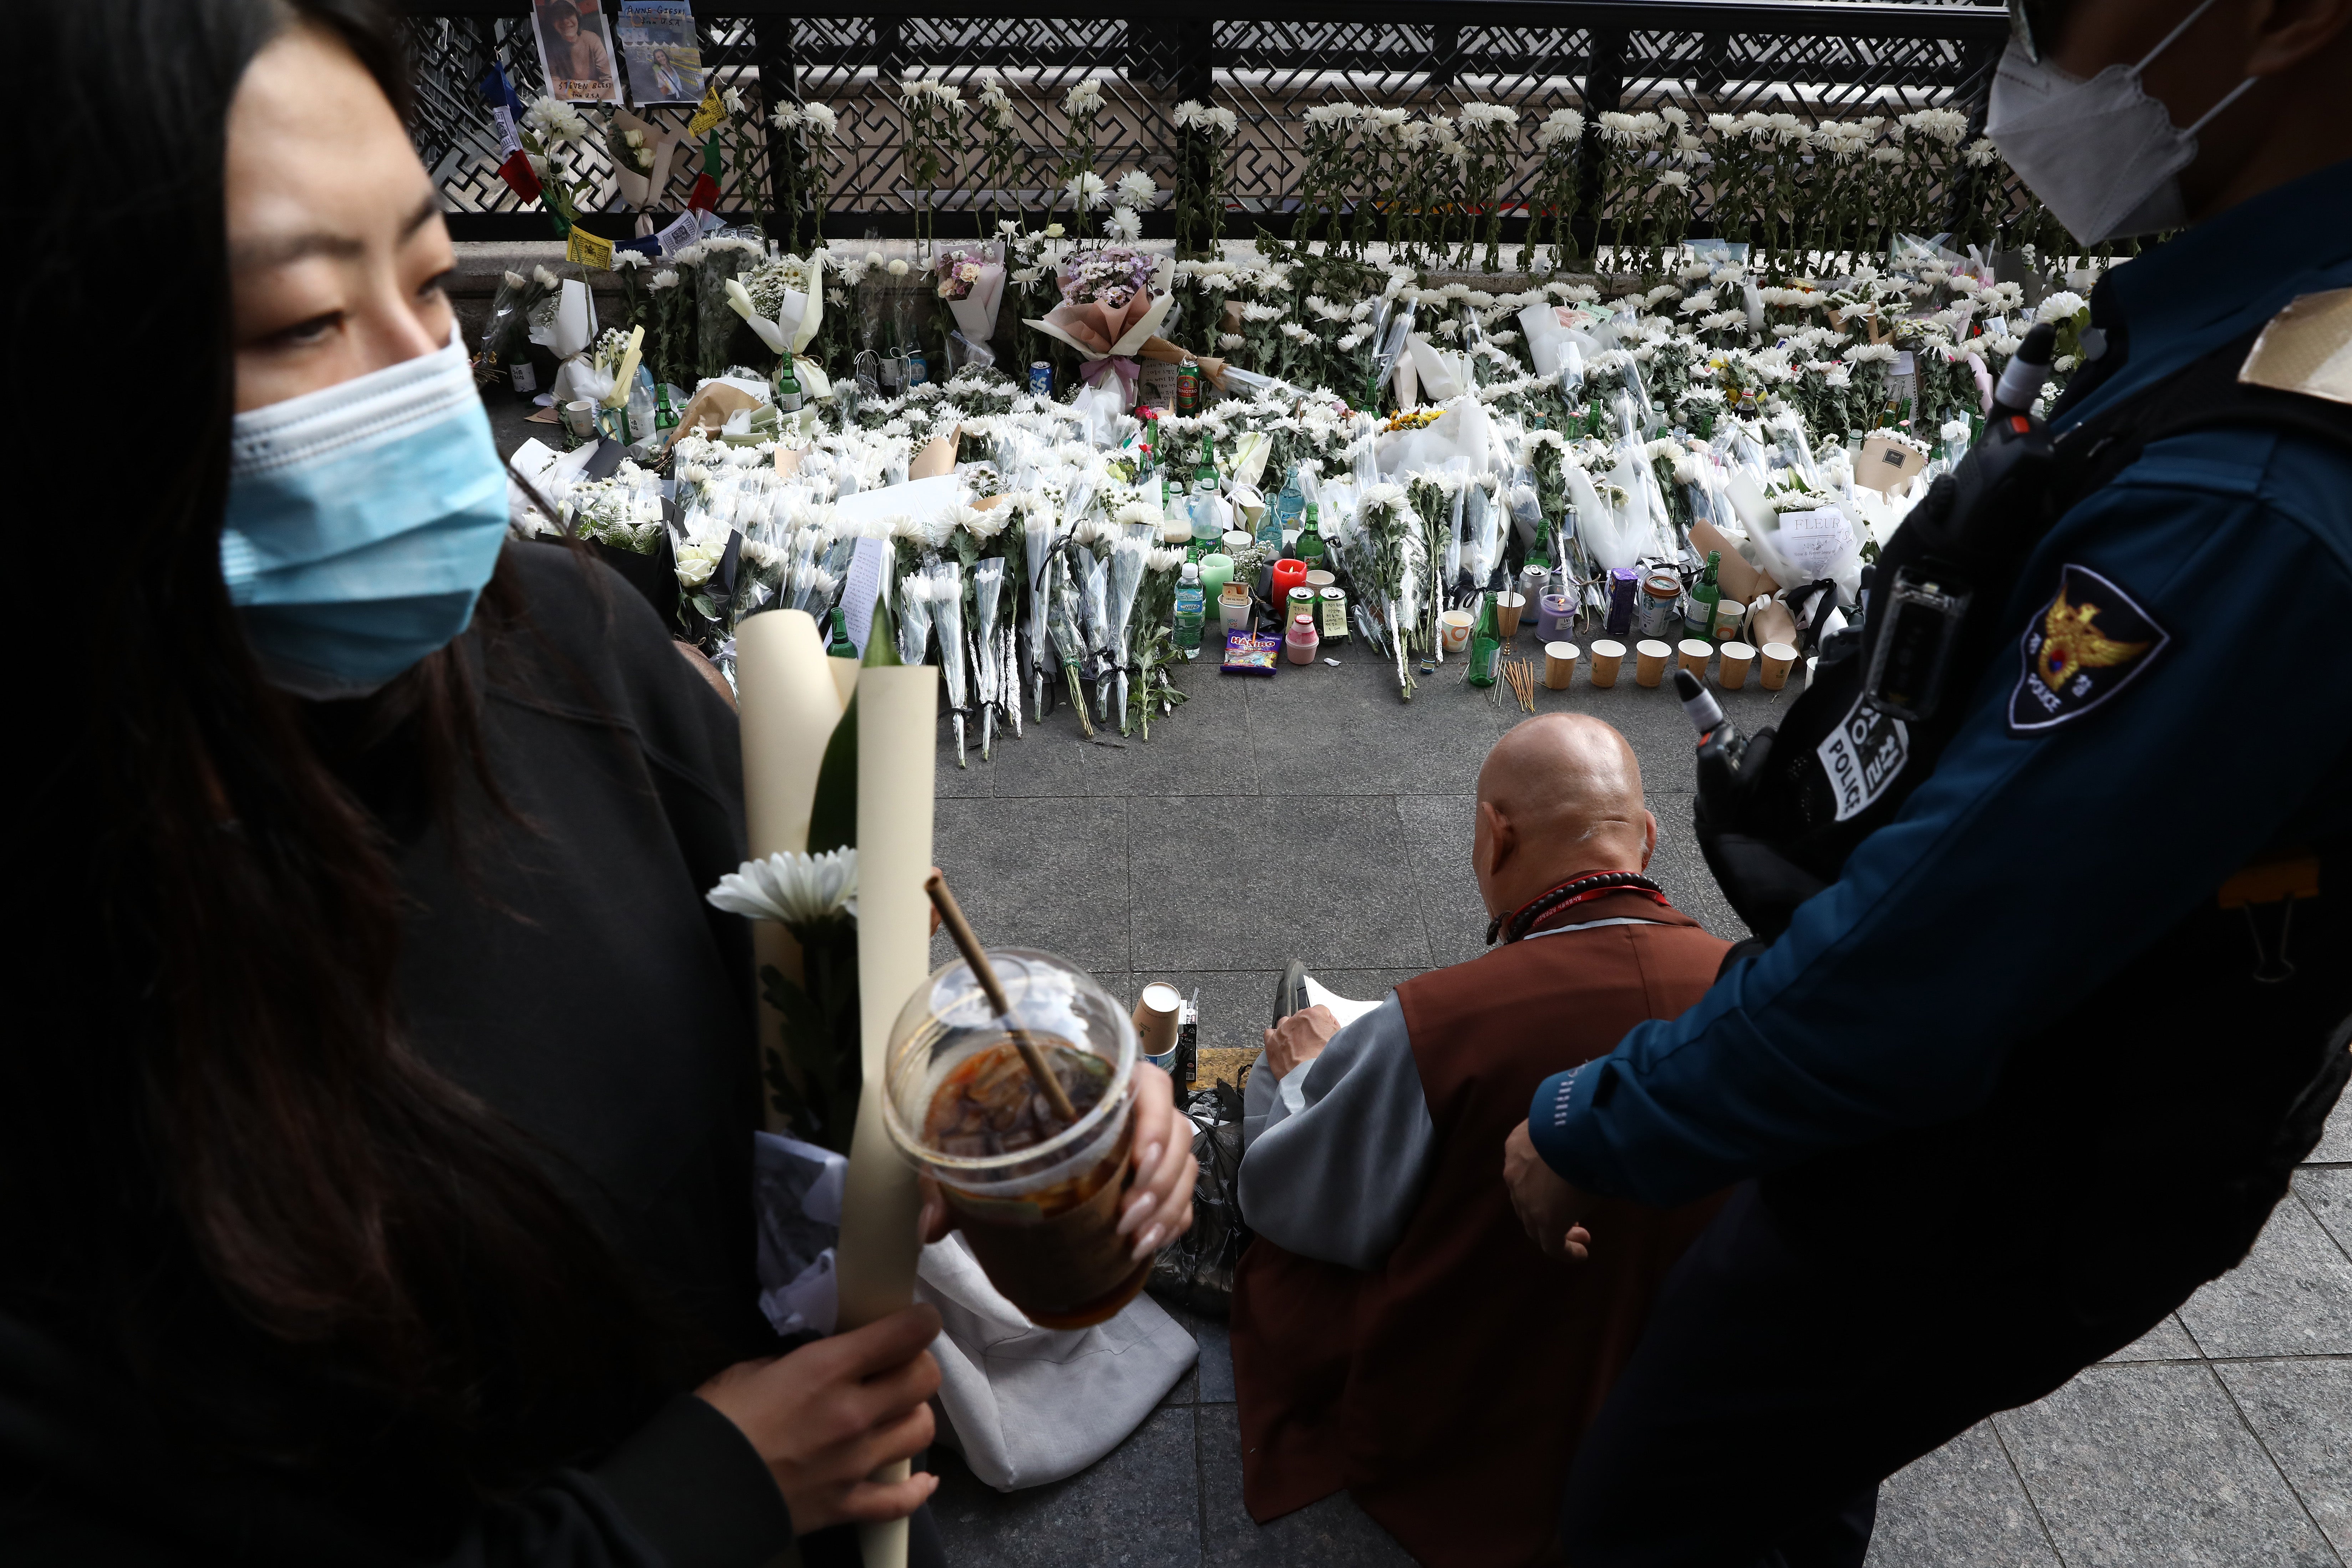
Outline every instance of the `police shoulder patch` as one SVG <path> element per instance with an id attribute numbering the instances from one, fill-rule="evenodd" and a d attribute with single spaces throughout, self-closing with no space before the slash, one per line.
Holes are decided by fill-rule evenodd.
<path id="1" fill-rule="evenodd" d="M 2008 721 L 2012 733 L 2047 730 L 2092 710 L 2131 682 L 2169 643 L 2169 636 L 2120 587 L 2088 567 L 2071 563 L 2063 567 L 2056 594 L 2029 623 L 2021 642 L 2022 670 L 2009 706 Z"/>

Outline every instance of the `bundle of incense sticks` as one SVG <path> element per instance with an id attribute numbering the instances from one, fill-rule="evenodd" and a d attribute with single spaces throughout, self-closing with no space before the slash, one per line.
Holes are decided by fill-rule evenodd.
<path id="1" fill-rule="evenodd" d="M 1536 681 L 1536 668 L 1533 659 L 1507 657 L 1500 661 L 1501 682 L 1496 689 L 1499 691 L 1505 685 L 1515 694 L 1523 710 L 1530 714 L 1535 711 L 1534 691 Z"/>

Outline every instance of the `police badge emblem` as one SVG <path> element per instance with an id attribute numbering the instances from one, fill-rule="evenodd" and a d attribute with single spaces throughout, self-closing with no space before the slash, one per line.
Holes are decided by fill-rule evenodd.
<path id="1" fill-rule="evenodd" d="M 2008 720 L 2012 733 L 2047 730 L 2092 710 L 2128 684 L 2169 641 L 2169 636 L 2121 588 L 2088 567 L 2069 563 L 2063 568 L 2057 593 L 2029 625 L 2021 641 L 2022 669 L 2010 703 Z"/>

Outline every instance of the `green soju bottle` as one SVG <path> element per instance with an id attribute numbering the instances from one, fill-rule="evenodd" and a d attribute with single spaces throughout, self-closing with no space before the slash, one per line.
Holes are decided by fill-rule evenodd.
<path id="1" fill-rule="evenodd" d="M 1482 592 L 1480 610 L 1473 629 L 1468 667 L 1465 678 L 1469 684 L 1482 688 L 1492 687 L 1496 683 L 1502 642 L 1495 595 Z"/>
<path id="2" fill-rule="evenodd" d="M 1192 494 L 1197 497 L 1216 495 L 1222 487 L 1215 459 L 1213 437 L 1204 430 L 1200 459 L 1195 468 L 1192 479 Z"/>
<path id="3" fill-rule="evenodd" d="M 1318 508 L 1316 503 L 1307 503 L 1305 510 L 1305 519 L 1300 536 L 1297 543 L 1297 558 L 1305 562 L 1311 571 L 1324 567 L 1327 550 L 1326 543 L 1320 537 L 1318 520 Z"/>
<path id="4" fill-rule="evenodd" d="M 1718 580 L 1720 552 L 1711 552 L 1698 579 L 1688 591 L 1684 603 L 1684 634 L 1686 638 L 1711 640 L 1714 618 L 1720 597 Z"/>
<path id="5" fill-rule="evenodd" d="M 785 355 L 776 375 L 774 385 L 775 399 L 779 414 L 790 415 L 798 413 L 803 405 L 803 392 L 796 375 L 793 357 Z"/>
<path id="6" fill-rule="evenodd" d="M 845 622 L 845 611 L 835 607 L 832 616 L 832 634 L 826 651 L 827 657 L 856 659 L 859 657 L 857 649 L 847 635 Z"/>

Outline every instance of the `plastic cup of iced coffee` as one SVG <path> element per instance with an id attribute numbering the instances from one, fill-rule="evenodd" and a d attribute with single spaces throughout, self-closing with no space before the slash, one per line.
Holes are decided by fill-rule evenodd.
<path id="1" fill-rule="evenodd" d="M 1057 957 L 1028 949 L 988 952 L 1013 1016 L 1001 1017 L 961 958 L 931 973 L 895 1024 L 886 1066 L 885 1122 L 899 1152 L 937 1182 L 952 1218 L 992 1285 L 1033 1321 L 1048 1329 L 1080 1328 L 1108 1320 L 1135 1297 L 1150 1276 L 1152 1259 L 1131 1259 L 1132 1238 L 1115 1234 L 1121 1203 L 1131 1184 L 1132 1109 L 1139 1040 L 1126 1011 L 1087 973 Z M 1025 1034 L 1066 1092 L 1077 1119 L 1065 1122 L 1033 1078 L 1013 1034 Z"/>

